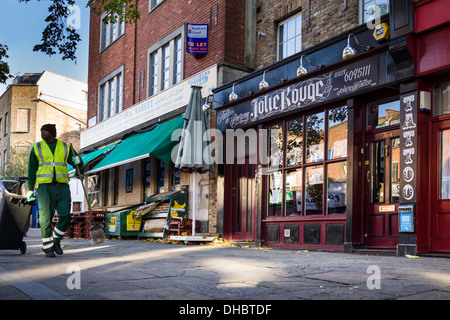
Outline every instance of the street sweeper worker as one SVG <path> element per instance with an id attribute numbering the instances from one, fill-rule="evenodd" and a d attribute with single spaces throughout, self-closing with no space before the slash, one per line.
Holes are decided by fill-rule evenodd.
<path id="1" fill-rule="evenodd" d="M 59 255 L 63 254 L 60 243 L 71 221 L 70 211 L 71 205 L 71 196 L 68 183 L 69 179 L 67 164 L 71 164 L 74 168 L 77 164 L 81 170 L 83 166 L 82 160 L 69 144 L 65 143 L 57 139 L 56 124 L 46 124 L 41 127 L 41 136 L 43 140 L 34 144 L 30 153 L 28 165 L 28 192 L 27 197 L 28 201 L 33 201 L 35 185 L 37 184 L 37 193 L 39 204 L 39 220 L 41 229 L 43 245 L 42 249 L 47 257 L 55 257 L 55 253 Z M 56 209 L 59 217 L 55 227 L 52 231 L 52 221 Z"/>

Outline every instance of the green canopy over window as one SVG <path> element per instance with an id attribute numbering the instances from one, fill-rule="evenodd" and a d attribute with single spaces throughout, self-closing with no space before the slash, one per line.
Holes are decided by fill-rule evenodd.
<path id="1" fill-rule="evenodd" d="M 160 124 L 150 131 L 142 133 L 135 134 L 125 139 L 90 171 L 85 174 L 89 174 L 149 157 L 152 154 L 161 160 L 166 163 L 170 162 L 172 150 L 178 143 L 178 141 L 172 141 L 171 136 L 175 129 L 183 129 L 184 120 L 182 116 Z"/>

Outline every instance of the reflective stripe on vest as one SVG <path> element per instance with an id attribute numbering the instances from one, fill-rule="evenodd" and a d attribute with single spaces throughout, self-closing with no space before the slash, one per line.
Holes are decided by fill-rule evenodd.
<path id="1" fill-rule="evenodd" d="M 56 181 L 60 183 L 67 183 L 69 180 L 69 176 L 67 168 L 67 164 L 69 153 L 69 146 L 61 141 L 57 139 L 54 155 L 45 141 L 40 141 L 34 145 L 34 150 L 39 162 L 36 177 L 36 181 L 39 183 L 51 183 L 53 180 L 54 170 L 56 175 Z"/>

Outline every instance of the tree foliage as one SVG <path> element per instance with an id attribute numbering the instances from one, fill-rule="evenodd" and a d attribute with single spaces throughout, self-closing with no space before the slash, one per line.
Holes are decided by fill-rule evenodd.
<path id="1" fill-rule="evenodd" d="M 10 154 L 6 163 L 4 167 L 0 169 L 0 178 L 8 180 L 17 180 L 21 177 L 27 176 L 27 171 L 29 154 L 29 150 L 17 147 L 12 147 L 10 150 Z"/>
<path id="2" fill-rule="evenodd" d="M 5 83 L 8 77 L 10 71 L 8 63 L 5 60 L 4 62 L 4 58 L 8 58 L 7 52 L 8 48 L 7 45 L 3 44 L 0 44 L 0 83 Z"/>
<path id="3" fill-rule="evenodd" d="M 75 0 L 45 0 L 51 3 L 48 9 L 49 14 L 45 20 L 48 23 L 42 33 L 41 43 L 37 44 L 33 47 L 33 51 L 42 52 L 50 56 L 57 54 L 61 54 L 63 60 L 76 60 L 77 44 L 82 40 L 76 29 L 68 25 L 67 21 L 70 13 L 69 7 L 75 5 Z M 93 13 L 100 15 L 104 12 L 110 13 L 102 20 L 107 23 L 113 23 L 124 20 L 128 23 L 134 23 L 139 17 L 139 12 L 137 8 L 139 0 L 84 0 Z M 9 66 L 3 59 L 8 57 L 6 54 L 8 46 L 0 44 L 0 83 L 5 83 L 9 74 Z M 27 3 L 31 1 L 45 1 L 43 0 L 19 0 L 17 1 Z"/>

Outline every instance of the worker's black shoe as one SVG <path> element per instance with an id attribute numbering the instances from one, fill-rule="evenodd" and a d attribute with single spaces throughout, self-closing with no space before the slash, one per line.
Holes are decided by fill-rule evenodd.
<path id="1" fill-rule="evenodd" d="M 52 251 L 47 252 L 45 253 L 46 257 L 56 257 L 54 252 Z"/>
<path id="2" fill-rule="evenodd" d="M 63 251 L 59 243 L 54 243 L 54 252 L 59 255 L 62 255 L 63 253 Z"/>

